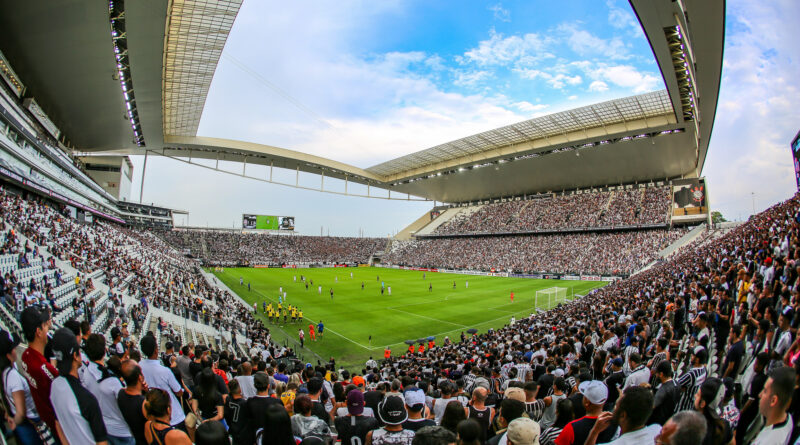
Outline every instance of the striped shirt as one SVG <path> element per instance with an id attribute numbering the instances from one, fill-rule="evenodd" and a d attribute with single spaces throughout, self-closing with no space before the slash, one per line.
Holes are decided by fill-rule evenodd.
<path id="1" fill-rule="evenodd" d="M 651 373 L 651 377 L 650 382 L 651 387 L 656 387 L 656 381 L 657 377 L 655 376 L 655 372 L 659 364 L 666 359 L 666 352 L 659 352 L 653 357 L 652 362 L 652 366 L 650 366 Z"/>
<path id="2" fill-rule="evenodd" d="M 623 354 L 624 358 L 623 371 L 626 377 L 632 372 L 630 365 L 629 358 L 632 353 L 639 353 L 638 347 L 632 346 L 627 346 L 624 350 Z"/>
<path id="3" fill-rule="evenodd" d="M 540 445 L 555 445 L 555 441 L 563 429 L 562 427 L 551 426 L 543 431 L 539 439 Z"/>
<path id="4" fill-rule="evenodd" d="M 539 422 L 546 408 L 545 403 L 543 399 L 536 399 L 530 402 L 525 402 L 525 411 L 530 419 L 536 422 Z"/>
<path id="5" fill-rule="evenodd" d="M 707 374 L 707 370 L 704 365 L 700 367 L 694 368 L 682 374 L 676 381 L 677 386 L 681 389 L 682 393 L 679 403 L 676 405 L 675 412 L 677 412 L 693 408 L 694 399 L 700 385 L 706 380 Z"/>

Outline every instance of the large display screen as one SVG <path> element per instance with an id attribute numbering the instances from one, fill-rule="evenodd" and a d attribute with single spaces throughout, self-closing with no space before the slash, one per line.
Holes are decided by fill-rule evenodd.
<path id="1" fill-rule="evenodd" d="M 691 215 L 706 214 L 708 210 L 704 178 L 693 178 L 673 181 L 673 216 L 684 216 Z"/>
<path id="2" fill-rule="evenodd" d="M 242 225 L 243 229 L 254 230 L 288 230 L 293 231 L 295 227 L 294 221 L 294 217 L 288 216 L 259 215 L 253 214 L 243 214 Z"/>
<path id="3" fill-rule="evenodd" d="M 792 142 L 791 147 L 795 172 L 797 186 L 800 191 L 800 131 L 798 133 Z"/>

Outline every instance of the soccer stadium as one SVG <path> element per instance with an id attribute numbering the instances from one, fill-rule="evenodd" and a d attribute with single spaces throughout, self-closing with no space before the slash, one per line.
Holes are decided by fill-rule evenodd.
<path id="1" fill-rule="evenodd" d="M 283 147 L 201 131 L 203 115 L 234 113 L 210 98 L 224 78 L 223 61 L 242 70 L 320 123 L 326 119 L 230 54 L 226 46 L 241 26 L 280 26 L 281 6 L 274 3 L 275 17 L 254 17 L 257 0 L 121 0 L 0 2 L 0 366 L 2 377 L 3 444 L 337 444 L 515 444 L 797 444 L 800 428 L 800 195 L 773 201 L 756 213 L 755 194 L 734 192 L 753 205 L 752 216 L 727 223 L 715 209 L 715 179 L 705 174 L 715 124 L 737 107 L 719 97 L 729 63 L 726 44 L 729 10 L 725 0 L 634 0 L 593 5 L 613 19 L 611 31 L 640 36 L 646 54 L 626 54 L 636 42 L 601 48 L 597 43 L 583 48 L 658 72 L 620 97 L 591 95 L 623 80 L 595 77 L 585 96 L 573 95 L 557 110 L 528 102 L 526 119 L 446 133 L 458 135 L 375 158 L 369 148 L 361 159 L 333 146 L 312 150 L 300 143 Z M 306 198 L 345 200 L 366 211 L 393 206 L 408 215 L 389 236 L 326 235 L 267 195 L 261 208 L 230 214 L 228 203 L 198 196 L 207 177 L 263 186 L 303 204 Z M 162 185 L 162 164 L 174 169 L 184 191 L 234 227 L 189 222 L 197 207 Z M 528 79 L 560 89 L 584 82 L 580 77 L 527 70 Z M 498 40 L 512 13 L 498 2 L 478 9 L 493 20 L 490 37 Z M 789 144 L 800 190 L 800 133 Z M 552 35 L 571 29 L 544 15 Z M 508 47 L 482 52 L 483 57 L 508 57 Z M 494 82 L 489 74 L 453 84 Z M 443 62 L 432 58 L 424 62 L 433 73 Z M 358 219 L 345 210 L 325 217 Z M 539 47 L 536 57 L 558 59 Z M 290 60 L 269 60 L 277 69 Z"/>

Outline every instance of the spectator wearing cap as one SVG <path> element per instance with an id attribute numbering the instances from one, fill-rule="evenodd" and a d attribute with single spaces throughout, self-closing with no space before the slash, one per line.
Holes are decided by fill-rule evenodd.
<path id="1" fill-rule="evenodd" d="M 15 364 L 17 358 L 16 349 L 20 342 L 18 335 L 2 330 L 0 334 L 0 369 L 3 385 L 3 392 L 6 397 L 5 403 L 8 408 L 8 415 L 11 419 L 11 427 L 18 442 L 24 444 L 30 443 L 35 444 L 40 440 L 36 430 L 37 425 L 44 426 L 35 407 L 28 382 L 16 369 Z"/>
<path id="2" fill-rule="evenodd" d="M 612 445 L 638 445 L 654 443 L 655 438 L 661 430 L 661 426 L 656 424 L 644 426 L 652 412 L 653 400 L 652 392 L 646 388 L 638 386 L 633 386 L 625 389 L 617 403 L 613 413 L 602 413 L 593 427 L 584 445 L 595 445 L 601 432 L 607 429 L 613 423 L 619 425 L 621 436 L 607 444 Z"/>
<path id="3" fill-rule="evenodd" d="M 672 364 L 668 361 L 662 361 L 655 367 L 655 375 L 659 385 L 654 397 L 653 411 L 647 424 L 655 424 L 663 425 L 675 411 L 675 407 L 680 398 L 680 390 L 673 378 L 673 373 Z"/>
<path id="4" fill-rule="evenodd" d="M 793 368 L 781 367 L 772 371 L 761 392 L 759 402 L 759 413 L 763 416 L 764 426 L 754 440 L 752 445 L 784 445 L 788 444 L 794 425 L 792 417 L 787 411 L 795 388 L 796 374 Z"/>
<path id="5" fill-rule="evenodd" d="M 122 359 L 126 359 L 128 351 L 126 347 L 122 341 L 122 334 L 120 328 L 114 326 L 110 332 L 110 336 L 112 340 L 112 344 L 110 348 L 110 352 L 115 355 Z"/>
<path id="6" fill-rule="evenodd" d="M 691 369 L 683 373 L 676 381 L 677 386 L 681 389 L 681 398 L 679 402 L 676 406 L 676 412 L 693 408 L 695 396 L 700 386 L 705 380 L 707 376 L 707 370 L 705 365 L 708 359 L 708 353 L 704 347 L 698 346 L 693 351 L 691 361 L 692 365 Z"/>
<path id="7" fill-rule="evenodd" d="M 580 445 L 584 443 L 588 437 L 598 418 L 603 411 L 603 407 L 607 400 L 609 391 L 605 383 L 597 380 L 593 380 L 580 383 L 578 390 L 583 396 L 583 406 L 586 411 L 586 415 L 575 420 L 567 424 L 555 440 L 555 445 Z M 602 443 L 609 440 L 613 437 L 615 428 L 604 428 L 599 434 Z"/>
<path id="8" fill-rule="evenodd" d="M 352 390 L 347 393 L 346 399 L 347 401 L 347 415 L 335 418 L 335 425 L 339 440 L 344 444 L 349 444 L 354 443 L 354 438 L 358 438 L 359 443 L 366 443 L 366 437 L 368 432 L 379 427 L 377 418 L 365 416 L 364 412 L 366 408 L 363 393 L 358 390 Z"/>
<path id="9" fill-rule="evenodd" d="M 532 420 L 524 417 L 520 417 L 510 422 L 506 434 L 507 443 L 510 445 L 539 445 L 540 426 Z"/>
<path id="10" fill-rule="evenodd" d="M 40 417 L 47 425 L 53 433 L 58 435 L 59 439 L 63 442 L 65 438 L 60 430 L 50 398 L 51 386 L 54 379 L 59 375 L 58 371 L 44 355 L 46 343 L 48 339 L 47 334 L 51 327 L 52 323 L 49 312 L 36 306 L 30 306 L 23 310 L 20 317 L 21 325 L 25 339 L 28 343 L 28 348 L 22 353 L 22 362 L 23 370 L 29 382 L 33 400 Z"/>
<path id="11" fill-rule="evenodd" d="M 387 396 L 379 405 L 378 411 L 380 418 L 384 425 L 383 427 L 370 431 L 367 435 L 366 445 L 382 445 L 386 444 L 403 445 L 411 445 L 415 434 L 414 431 L 404 429 L 403 424 L 408 418 L 403 399 L 395 396 Z"/>
<path id="12" fill-rule="evenodd" d="M 404 402 L 409 416 L 407 421 L 403 423 L 403 428 L 408 430 L 417 431 L 423 427 L 436 425 L 435 421 L 428 418 L 426 410 L 426 398 L 424 390 L 414 387 L 404 392 Z"/>
<path id="13" fill-rule="evenodd" d="M 95 397 L 85 388 L 81 384 L 78 378 L 78 369 L 81 365 L 80 346 L 73 332 L 66 328 L 61 328 L 55 332 L 52 341 L 52 347 L 53 353 L 56 358 L 59 375 L 52 383 L 51 394 L 50 398 L 56 415 L 59 420 L 63 435 L 67 442 L 73 444 L 108 444 L 108 437 L 100 407 Z"/>
<path id="14" fill-rule="evenodd" d="M 699 437 L 705 437 L 706 433 L 706 422 L 702 415 L 694 411 L 685 410 L 677 413 L 667 420 L 660 432 L 654 437 L 654 442 L 661 445 L 697 445 Z"/>
<path id="15" fill-rule="evenodd" d="M 299 395 L 294 402 L 294 410 L 295 414 L 291 417 L 292 432 L 296 436 L 304 439 L 310 436 L 316 437 L 321 439 L 328 443 L 330 442 L 331 434 L 330 429 L 327 422 L 315 416 L 312 412 L 313 402 L 308 395 Z"/>
<path id="16" fill-rule="evenodd" d="M 171 414 L 170 425 L 175 428 L 186 431 L 185 420 L 185 416 L 179 398 L 183 395 L 183 390 L 181 386 L 170 369 L 162 365 L 158 357 L 158 347 L 156 338 L 152 335 L 145 335 L 140 342 L 141 351 L 145 358 L 139 363 L 146 382 L 149 388 L 156 388 L 161 389 L 167 392 L 171 401 Z"/>
<path id="17" fill-rule="evenodd" d="M 629 387 L 642 385 L 648 383 L 650 379 L 650 369 L 643 364 L 641 356 L 638 352 L 635 352 L 629 356 L 629 361 L 631 368 L 631 372 L 626 379 L 623 390 Z"/>

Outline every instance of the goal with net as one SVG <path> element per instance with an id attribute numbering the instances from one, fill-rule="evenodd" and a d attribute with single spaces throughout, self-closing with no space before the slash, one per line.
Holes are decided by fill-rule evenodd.
<path id="1" fill-rule="evenodd" d="M 535 308 L 549 309 L 555 307 L 559 304 L 566 303 L 567 299 L 571 297 L 571 288 L 561 287 L 553 287 L 536 291 L 535 298 Z"/>

